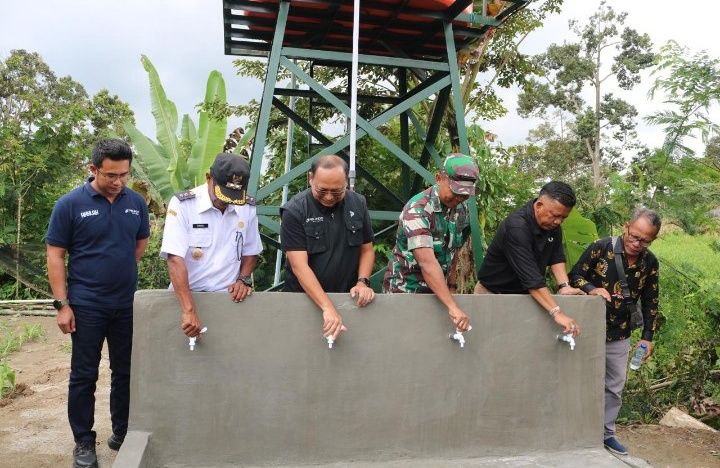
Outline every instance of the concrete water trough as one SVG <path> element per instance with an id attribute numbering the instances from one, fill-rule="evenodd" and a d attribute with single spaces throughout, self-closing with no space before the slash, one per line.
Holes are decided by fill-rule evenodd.
<path id="1" fill-rule="evenodd" d="M 379 295 L 369 307 L 358 309 L 346 294 L 331 295 L 349 329 L 330 349 L 321 335 L 321 314 L 305 295 L 289 293 L 256 293 L 243 303 L 234 304 L 225 293 L 194 294 L 201 320 L 208 330 L 192 352 L 179 328 L 180 312 L 173 292 L 153 290 L 136 293 L 131 391 L 130 432 L 113 466 L 118 467 L 323 466 L 626 466 L 602 449 L 605 312 L 601 297 L 557 297 L 558 302 L 584 329 L 573 350 L 557 338 L 558 328 L 529 296 L 457 296 L 458 303 L 470 316 L 473 329 L 466 334 L 464 348 L 448 337 L 454 330 L 442 305 L 433 295 Z"/>

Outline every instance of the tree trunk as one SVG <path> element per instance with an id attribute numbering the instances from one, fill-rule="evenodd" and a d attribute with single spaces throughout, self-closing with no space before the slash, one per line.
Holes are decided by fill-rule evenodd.
<path id="1" fill-rule="evenodd" d="M 22 191 L 18 191 L 18 196 L 17 204 L 16 223 L 15 264 L 15 276 L 16 280 L 15 285 L 15 299 L 19 299 L 20 281 L 20 253 L 21 231 L 22 208 L 23 198 Z"/>
<path id="2" fill-rule="evenodd" d="M 595 83 L 595 143 L 591 157 L 593 173 L 593 186 L 596 190 L 602 185 L 600 161 L 601 154 L 600 147 L 600 109 L 601 93 L 600 88 L 601 84 L 600 77 L 600 68 L 601 64 L 600 59 L 600 50 L 599 48 L 596 56 Z"/>

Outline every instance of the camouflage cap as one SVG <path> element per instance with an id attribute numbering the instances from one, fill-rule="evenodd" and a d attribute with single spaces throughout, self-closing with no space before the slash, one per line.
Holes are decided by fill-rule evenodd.
<path id="1" fill-rule="evenodd" d="M 454 153 L 447 156 L 443 164 L 443 168 L 442 173 L 448 175 L 450 188 L 455 194 L 462 195 L 475 195 L 476 191 L 475 186 L 478 176 L 479 171 L 477 165 L 472 157 L 458 153 Z"/>

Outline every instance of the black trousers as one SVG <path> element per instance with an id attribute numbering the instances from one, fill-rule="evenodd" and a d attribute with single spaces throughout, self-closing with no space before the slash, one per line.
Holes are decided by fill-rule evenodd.
<path id="1" fill-rule="evenodd" d="M 103 341 L 107 338 L 110 361 L 111 374 L 110 409 L 113 432 L 118 435 L 126 434 L 128 425 L 130 373 L 132 346 L 133 318 L 133 307 L 122 309 L 109 309 L 100 307 L 72 306 L 76 323 L 76 330 L 72 335 L 72 353 L 68 400 L 68 415 L 71 428 L 76 442 L 87 441 L 94 442 L 97 434 L 93 430 L 94 422 L 96 385 Z"/>

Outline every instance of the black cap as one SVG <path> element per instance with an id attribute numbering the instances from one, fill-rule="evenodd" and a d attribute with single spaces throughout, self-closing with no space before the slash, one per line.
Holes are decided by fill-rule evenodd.
<path id="1" fill-rule="evenodd" d="M 216 197 L 221 201 L 228 204 L 243 205 L 246 203 L 246 193 L 250 172 L 250 168 L 248 163 L 243 157 L 227 153 L 221 153 L 217 155 L 210 169 L 210 174 L 214 182 L 214 192 Z"/>

